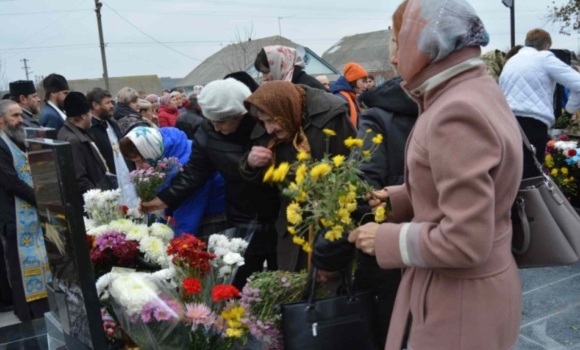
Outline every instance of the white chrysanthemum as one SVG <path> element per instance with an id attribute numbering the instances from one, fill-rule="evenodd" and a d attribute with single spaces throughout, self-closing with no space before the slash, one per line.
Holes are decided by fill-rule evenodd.
<path id="1" fill-rule="evenodd" d="M 87 235 L 98 237 L 103 235 L 106 233 L 111 231 L 109 225 L 103 225 L 87 230 Z"/>
<path id="2" fill-rule="evenodd" d="M 111 272 L 108 273 L 102 276 L 97 280 L 96 285 L 97 293 L 101 300 L 106 300 L 109 296 L 108 289 L 111 283 L 115 278 L 119 276 L 119 274 Z"/>
<path id="3" fill-rule="evenodd" d="M 248 242 L 240 238 L 234 238 L 229 242 L 228 246 L 231 252 L 243 254 L 247 248 L 248 246 Z"/>
<path id="4" fill-rule="evenodd" d="M 220 259 L 229 253 L 231 253 L 231 252 L 228 248 L 224 247 L 218 247 L 212 252 L 216 255 L 216 259 Z"/>
<path id="5" fill-rule="evenodd" d="M 167 261 L 167 253 L 166 255 L 167 245 L 159 238 L 150 236 L 143 239 L 140 243 L 139 250 L 145 255 L 145 259 L 149 262 L 155 264 L 163 265 L 167 266 L 166 259 Z"/>
<path id="6" fill-rule="evenodd" d="M 113 231 L 121 233 L 128 234 L 131 229 L 135 226 L 132 221 L 125 219 L 120 219 L 118 220 L 112 221 L 109 225 L 110 230 Z"/>
<path id="7" fill-rule="evenodd" d="M 88 231 L 95 228 L 96 227 L 94 221 L 85 217 L 83 218 L 84 220 L 85 230 Z"/>
<path id="8" fill-rule="evenodd" d="M 151 236 L 159 238 L 166 242 L 167 242 L 171 241 L 174 237 L 174 231 L 166 225 L 159 223 L 154 223 L 149 229 Z"/>
<path id="9" fill-rule="evenodd" d="M 224 266 L 219 269 L 219 273 L 218 277 L 221 278 L 225 278 L 230 277 L 232 272 L 232 268 L 229 266 Z"/>
<path id="10" fill-rule="evenodd" d="M 147 226 L 145 225 L 135 225 L 127 232 L 126 236 L 126 239 L 139 242 L 144 239 L 144 238 L 149 237 L 149 230 Z"/>
<path id="11" fill-rule="evenodd" d="M 138 220 L 142 220 L 144 218 L 144 214 L 140 213 L 138 209 L 136 208 L 132 208 L 127 211 L 127 217 L 130 219 Z"/>
<path id="12" fill-rule="evenodd" d="M 214 234 L 209 237 L 208 245 L 208 249 L 213 252 L 218 248 L 228 248 L 229 244 L 229 240 L 227 236 L 219 234 Z"/>
<path id="13" fill-rule="evenodd" d="M 114 279 L 110 286 L 109 291 L 115 300 L 124 307 L 129 317 L 139 315 L 146 304 L 155 299 L 160 292 L 159 288 L 155 283 L 150 280 L 150 276 L 138 273 L 130 273 L 132 274 L 123 275 Z"/>
<path id="14" fill-rule="evenodd" d="M 559 141 L 555 143 L 555 147 L 558 149 L 565 151 L 572 149 L 576 149 L 578 147 L 578 143 L 574 141 Z"/>
<path id="15" fill-rule="evenodd" d="M 165 268 L 167 269 L 163 269 L 152 274 L 152 277 L 163 280 L 169 280 L 173 278 L 175 274 L 175 272 L 174 270 L 170 268 Z"/>
<path id="16" fill-rule="evenodd" d="M 229 253 L 224 256 L 223 259 L 224 263 L 228 265 L 235 265 L 240 266 L 244 265 L 244 258 L 238 253 L 229 252 Z"/>

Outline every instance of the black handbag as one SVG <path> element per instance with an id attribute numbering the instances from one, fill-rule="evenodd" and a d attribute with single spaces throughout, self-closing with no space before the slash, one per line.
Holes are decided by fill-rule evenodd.
<path id="1" fill-rule="evenodd" d="M 370 291 L 352 293 L 352 285 L 344 273 L 342 274 L 343 282 L 346 287 L 347 295 L 324 299 L 316 300 L 316 285 L 315 278 L 317 270 L 313 267 L 309 274 L 305 294 L 308 300 L 281 305 L 282 321 L 282 328 L 285 350 L 339 350 L 343 349 L 372 350 L 377 349 L 374 339 L 372 324 L 374 317 L 374 298 Z"/>

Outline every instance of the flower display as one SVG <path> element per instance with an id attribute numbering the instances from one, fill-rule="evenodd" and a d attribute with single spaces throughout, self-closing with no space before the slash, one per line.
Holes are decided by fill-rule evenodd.
<path id="1" fill-rule="evenodd" d="M 558 140 L 553 140 L 548 142 L 546 152 L 546 156 L 544 165 L 546 174 L 550 175 L 556 184 L 566 196 L 570 197 L 579 195 L 579 189 L 578 180 L 580 177 L 580 150 L 576 141 L 570 141 L 566 135 L 562 135 Z"/>
<path id="2" fill-rule="evenodd" d="M 131 172 L 130 177 L 131 181 L 135 187 L 136 192 L 139 198 L 144 202 L 148 202 L 155 198 L 160 189 L 171 175 L 180 171 L 181 167 L 178 159 L 174 157 L 166 158 L 158 162 L 157 165 L 146 170 L 136 170 Z"/>
<path id="3" fill-rule="evenodd" d="M 126 213 L 123 209 L 125 208 L 120 201 L 121 199 L 121 190 L 119 189 L 106 191 L 102 191 L 98 189 L 92 189 L 83 194 L 84 208 L 89 216 L 91 228 L 107 224 L 111 221 L 124 218 Z"/>
<path id="4" fill-rule="evenodd" d="M 212 299 L 217 303 L 226 300 L 233 299 L 239 297 L 240 293 L 238 289 L 232 285 L 217 285 L 213 288 L 212 293 Z"/>
<path id="5" fill-rule="evenodd" d="M 125 235 L 117 232 L 111 231 L 94 238 L 89 244 L 91 261 L 94 267 L 94 271 L 97 277 L 109 272 L 113 266 L 131 267 L 135 265 L 135 260 L 138 254 L 138 243 L 126 239 Z"/>
<path id="6" fill-rule="evenodd" d="M 192 294 L 197 294 L 201 292 L 202 290 L 201 283 L 199 279 L 191 277 L 187 277 L 182 281 L 182 285 L 187 294 L 191 295 Z"/>

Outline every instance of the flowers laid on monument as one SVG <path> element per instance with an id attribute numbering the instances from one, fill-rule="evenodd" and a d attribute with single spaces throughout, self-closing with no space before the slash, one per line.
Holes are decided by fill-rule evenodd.
<path id="1" fill-rule="evenodd" d="M 84 203 L 84 208 L 88 215 L 90 220 L 90 226 L 98 226 L 106 224 L 112 221 L 125 218 L 128 209 L 120 203 L 121 197 L 121 190 L 119 189 L 115 190 L 103 191 L 96 189 L 92 189 L 83 194 Z"/>
<path id="2" fill-rule="evenodd" d="M 293 164 L 282 163 L 277 167 L 272 166 L 265 172 L 263 182 L 277 184 L 282 190 L 284 195 L 292 199 L 287 208 L 286 214 L 289 225 L 288 232 L 293 236 L 293 242 L 298 245 L 306 252 L 311 252 L 313 237 L 309 237 L 309 228 L 312 227 L 315 234 L 323 233 L 326 240 L 333 241 L 340 239 L 344 232 L 354 229 L 356 225 L 352 218 L 352 214 L 357 208 L 357 199 L 363 199 L 374 190 L 370 185 L 359 179 L 359 168 L 362 163 L 370 161 L 373 153 L 384 140 L 381 134 L 371 135 L 373 130 L 368 130 L 363 139 L 348 138 L 343 142 L 352 152 L 349 158 L 342 155 L 331 156 L 327 153 L 322 160 L 313 161 L 307 152 L 298 152 L 297 159 Z M 380 222 L 385 220 L 385 210 L 376 211 L 375 221 Z M 327 136 L 327 151 L 330 138 L 337 136 L 333 130 L 325 129 L 324 132 Z M 367 149 L 362 148 L 367 144 Z"/>
<path id="3" fill-rule="evenodd" d="M 158 192 L 165 183 L 169 176 L 181 170 L 181 166 L 178 159 L 174 157 L 166 158 L 158 162 L 157 165 L 146 170 L 138 170 L 132 171 L 130 175 L 131 181 L 134 184 L 137 195 L 144 202 L 148 202 L 155 198 Z"/>
<path id="4" fill-rule="evenodd" d="M 575 196 L 579 194 L 580 164 L 580 150 L 576 141 L 570 141 L 567 135 L 562 135 L 555 141 L 549 141 L 546 149 L 545 168 L 546 173 L 551 176 L 554 181 L 566 196 Z"/>

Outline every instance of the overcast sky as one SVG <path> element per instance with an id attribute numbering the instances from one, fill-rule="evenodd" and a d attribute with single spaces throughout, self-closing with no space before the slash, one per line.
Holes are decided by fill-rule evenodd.
<path id="1" fill-rule="evenodd" d="M 282 35 L 315 51 L 320 56 L 343 36 L 386 29 L 391 24 L 390 17 L 400 0 L 294 0 L 290 1 L 236 0 L 104 0 L 102 12 L 109 76 L 156 74 L 160 76 L 183 77 L 202 61 L 234 40 L 236 27 L 241 30 L 253 26 L 255 39 L 279 34 L 278 17 L 289 17 L 281 19 Z M 102 69 L 94 0 L 0 0 L 0 60 L 5 66 L 6 81 L 25 79 L 22 59 L 27 58 L 32 71 L 31 78 L 56 72 L 70 79 L 97 78 L 102 76 Z M 548 24 L 544 18 L 551 0 L 516 0 L 517 43 L 523 43 L 527 31 L 535 27 L 542 27 L 552 33 L 555 48 L 579 49 L 580 41 L 577 33 L 567 36 L 558 34 L 558 27 Z M 469 0 L 482 18 L 491 36 L 491 43 L 485 50 L 509 47 L 509 10 L 502 5 L 501 0 Z"/>

